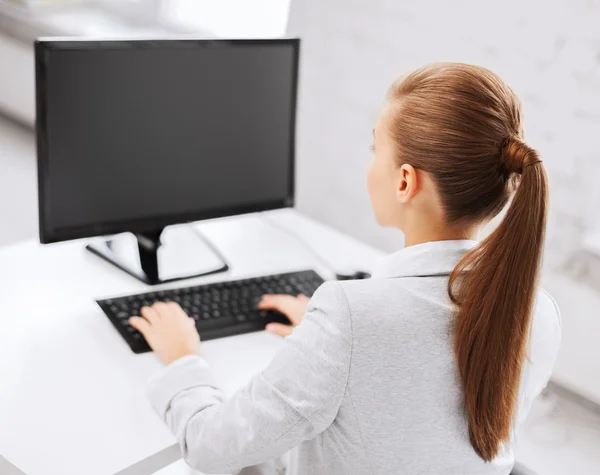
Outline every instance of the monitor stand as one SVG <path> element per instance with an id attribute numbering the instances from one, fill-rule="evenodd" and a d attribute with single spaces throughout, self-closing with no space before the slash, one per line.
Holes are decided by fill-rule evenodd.
<path id="1" fill-rule="evenodd" d="M 191 225 L 174 225 L 159 230 L 155 232 L 138 234 L 126 233 L 115 236 L 108 240 L 102 240 L 86 245 L 87 250 L 99 256 L 142 282 L 152 285 L 227 271 L 229 267 L 224 258 L 202 233 Z"/>

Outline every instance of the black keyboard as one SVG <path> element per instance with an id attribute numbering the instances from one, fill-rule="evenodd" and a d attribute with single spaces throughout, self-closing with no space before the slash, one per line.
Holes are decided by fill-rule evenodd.
<path id="1" fill-rule="evenodd" d="M 167 302 L 172 301 L 179 303 L 185 312 L 196 321 L 196 326 L 203 341 L 239 334 L 263 330 L 266 324 L 271 322 L 290 323 L 287 318 L 279 312 L 258 310 L 256 306 L 264 294 L 303 294 L 310 297 L 324 281 L 316 272 L 310 270 L 231 281 L 214 283 L 190 287 L 163 290 L 97 301 L 98 304 L 135 353 L 148 352 L 150 348 L 141 334 L 128 324 L 129 316 L 139 315 L 141 307 L 150 305 L 159 301 Z"/>

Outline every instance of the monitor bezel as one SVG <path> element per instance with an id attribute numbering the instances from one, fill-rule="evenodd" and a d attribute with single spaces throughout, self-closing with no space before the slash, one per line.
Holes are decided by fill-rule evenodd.
<path id="1" fill-rule="evenodd" d="M 119 234 L 125 232 L 141 233 L 156 232 L 167 226 L 177 224 L 292 207 L 295 201 L 295 166 L 297 106 L 298 94 L 300 42 L 299 38 L 257 39 L 132 39 L 106 40 L 79 38 L 40 38 L 35 41 L 36 119 L 38 192 L 39 238 L 42 244 L 99 236 Z M 45 205 L 47 200 L 45 181 L 48 175 L 49 155 L 45 104 L 46 100 L 46 73 L 47 61 L 46 52 L 59 49 L 76 50 L 112 49 L 185 48 L 195 47 L 200 48 L 223 47 L 241 45 L 289 45 L 293 47 L 292 115 L 290 123 L 290 137 L 288 187 L 288 194 L 281 200 L 248 204 L 241 206 L 204 210 L 121 221 L 114 221 L 62 228 L 53 227 L 46 215 Z"/>

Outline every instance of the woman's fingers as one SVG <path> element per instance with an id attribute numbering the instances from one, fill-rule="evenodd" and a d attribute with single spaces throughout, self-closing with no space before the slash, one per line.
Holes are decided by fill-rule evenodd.
<path id="1" fill-rule="evenodd" d="M 276 310 L 287 316 L 293 326 L 297 326 L 301 321 L 305 313 L 307 304 L 309 299 L 303 296 L 299 297 L 295 297 L 290 295 L 264 295 L 258 306 L 259 309 L 266 310 Z"/>
<path id="2" fill-rule="evenodd" d="M 182 318 L 183 317 L 188 317 L 179 304 L 175 302 L 156 302 L 150 307 L 143 307 L 141 310 L 141 314 L 151 322 L 156 321 L 158 319 L 164 319 L 176 317 Z"/>
<path id="3" fill-rule="evenodd" d="M 276 295 L 270 294 L 272 295 L 264 295 L 258 305 L 259 308 L 265 310 L 270 309 L 275 310 L 279 310 L 278 306 L 282 303 L 280 297 L 285 297 L 281 295 Z"/>
<path id="4" fill-rule="evenodd" d="M 172 315 L 182 318 L 182 317 L 189 318 L 187 314 L 185 312 L 177 302 L 170 302 L 166 304 L 168 308 L 169 313 Z"/>
<path id="5" fill-rule="evenodd" d="M 162 361 L 168 364 L 185 355 L 197 354 L 200 341 L 194 319 L 188 317 L 181 307 L 175 303 L 158 302 L 149 307 L 144 307 L 140 310 L 143 317 L 135 316 L 129 319 L 130 325 L 141 333 L 149 345 L 157 354 Z"/>
<path id="6" fill-rule="evenodd" d="M 140 314 L 151 324 L 157 321 L 159 317 L 159 315 L 157 311 L 154 307 L 145 306 L 140 309 Z"/>
<path id="7" fill-rule="evenodd" d="M 271 323 L 266 326 L 266 330 L 269 332 L 273 333 L 282 337 L 285 337 L 291 334 L 293 330 L 293 327 L 289 325 L 286 325 L 278 323 Z"/>
<path id="8" fill-rule="evenodd" d="M 259 303 L 259 308 L 266 310 L 276 310 L 287 315 L 288 312 L 295 307 L 296 302 L 296 298 L 292 296 L 288 295 L 279 295 L 265 295 Z"/>
<path id="9" fill-rule="evenodd" d="M 171 309 L 168 303 L 162 302 L 156 302 L 151 307 L 156 313 L 160 318 L 165 318 L 169 317 L 171 313 Z"/>
<path id="10" fill-rule="evenodd" d="M 129 322 L 130 325 L 137 330 L 147 339 L 147 336 L 150 330 L 150 323 L 144 318 L 138 316 L 130 317 Z"/>

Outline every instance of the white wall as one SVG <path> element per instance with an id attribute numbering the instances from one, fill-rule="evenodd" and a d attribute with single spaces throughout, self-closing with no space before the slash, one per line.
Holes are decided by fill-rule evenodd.
<path id="1" fill-rule="evenodd" d="M 163 1 L 162 14 L 167 20 L 186 27 L 192 30 L 200 28 L 207 30 L 219 37 L 229 38 L 234 37 L 270 37 L 281 36 L 286 29 L 290 0 L 172 0 L 170 1 Z"/>
<path id="2" fill-rule="evenodd" d="M 0 33 L 0 110 L 21 122 L 33 126 L 35 118 L 35 91 L 34 60 L 33 47 Z"/>

